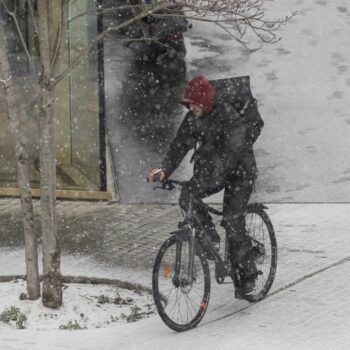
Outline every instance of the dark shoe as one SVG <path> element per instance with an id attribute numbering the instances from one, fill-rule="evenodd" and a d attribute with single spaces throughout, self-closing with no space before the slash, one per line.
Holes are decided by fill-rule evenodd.
<path id="1" fill-rule="evenodd" d="M 238 299 L 243 299 L 247 296 L 254 294 L 254 292 L 256 285 L 256 281 L 259 275 L 263 274 L 262 273 L 259 269 L 252 274 L 249 275 L 249 277 L 243 275 L 245 274 L 240 271 L 236 271 L 236 272 L 233 279 L 235 287 L 235 297 Z"/>
<path id="2" fill-rule="evenodd" d="M 244 299 L 246 296 L 251 295 L 254 293 L 255 285 L 256 287 L 255 279 L 254 279 L 247 281 L 243 282 L 242 286 L 238 287 L 235 287 L 235 298 L 240 299 Z"/>

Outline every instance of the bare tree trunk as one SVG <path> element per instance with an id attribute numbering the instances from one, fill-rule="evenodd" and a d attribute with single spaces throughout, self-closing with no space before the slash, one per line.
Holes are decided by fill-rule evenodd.
<path id="1" fill-rule="evenodd" d="M 54 129 L 53 106 L 52 107 L 53 100 L 52 96 L 53 92 L 42 86 L 39 105 L 40 110 L 39 114 L 40 128 L 40 163 L 41 185 L 41 218 L 43 253 L 43 272 L 44 276 L 42 297 L 44 305 L 51 308 L 57 308 L 61 306 L 62 302 L 62 289 L 60 265 L 60 241 L 57 233 L 56 216 L 56 175 L 55 146 Z"/>
<path id="2" fill-rule="evenodd" d="M 41 185 L 41 219 L 43 250 L 43 275 L 44 273 L 42 299 L 44 306 L 52 308 L 57 308 L 61 306 L 62 302 L 62 287 L 60 265 L 60 241 L 57 233 L 56 214 L 56 161 L 54 118 L 53 104 L 54 100 L 53 96 L 54 92 L 51 82 L 52 70 L 51 63 L 50 27 L 49 2 L 45 0 L 38 0 L 38 19 L 40 50 L 40 59 L 42 70 L 40 80 L 39 122 L 40 124 L 40 163 Z"/>
<path id="3" fill-rule="evenodd" d="M 20 190 L 21 203 L 23 218 L 24 235 L 26 268 L 27 282 L 27 294 L 29 299 L 34 300 L 40 298 L 40 289 L 38 265 L 37 242 L 33 222 L 33 208 L 30 184 L 27 147 L 25 138 L 21 126 L 19 112 L 20 109 L 16 107 L 16 97 L 14 93 L 9 63 L 8 59 L 4 29 L 0 18 L 0 75 L 3 80 L 8 79 L 7 81 L 3 81 L 3 87 L 9 120 L 10 130 L 14 137 L 16 153 L 18 176 L 18 186 Z"/>

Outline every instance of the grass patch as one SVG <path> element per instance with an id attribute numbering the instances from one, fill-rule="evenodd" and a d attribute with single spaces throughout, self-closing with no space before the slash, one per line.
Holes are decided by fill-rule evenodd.
<path id="1" fill-rule="evenodd" d="M 77 320 L 73 321 L 75 322 L 71 321 L 70 321 L 65 324 L 60 325 L 59 328 L 59 329 L 64 330 L 79 330 L 86 329 L 86 327 L 85 326 L 81 326 Z"/>
<path id="2" fill-rule="evenodd" d="M 12 306 L 10 307 L 5 309 L 0 315 L 0 321 L 4 323 L 10 324 L 14 323 L 17 329 L 24 329 L 26 328 L 27 316 L 23 313 L 21 312 L 19 308 Z"/>
<path id="3" fill-rule="evenodd" d="M 103 294 L 98 297 L 97 303 L 100 304 L 107 304 L 107 303 L 119 305 L 128 305 L 132 304 L 134 300 L 130 297 L 124 298 L 120 297 L 119 293 L 117 291 L 117 296 L 115 297 L 109 297 Z"/>
<path id="4" fill-rule="evenodd" d="M 149 315 L 154 313 L 154 311 L 146 312 L 141 312 L 141 308 L 140 308 L 136 305 L 131 307 L 130 308 L 130 314 L 128 315 L 122 314 L 121 317 L 127 321 L 129 323 L 135 322 L 147 317 L 149 317 Z"/>

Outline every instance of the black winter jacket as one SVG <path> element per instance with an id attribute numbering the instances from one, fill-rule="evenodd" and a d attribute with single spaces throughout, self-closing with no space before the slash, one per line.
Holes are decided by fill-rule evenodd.
<path id="1" fill-rule="evenodd" d="M 168 178 L 176 168 L 177 168 L 185 156 L 191 149 L 195 149 L 192 159 L 194 162 L 194 177 L 204 186 L 220 185 L 234 175 L 245 178 L 255 179 L 257 175 L 256 162 L 251 142 L 247 141 L 246 134 L 246 128 L 240 115 L 230 104 L 216 104 L 210 113 L 200 118 L 194 116 L 192 112 L 187 113 L 179 129 L 175 138 L 170 145 L 162 164 L 162 168 Z"/>

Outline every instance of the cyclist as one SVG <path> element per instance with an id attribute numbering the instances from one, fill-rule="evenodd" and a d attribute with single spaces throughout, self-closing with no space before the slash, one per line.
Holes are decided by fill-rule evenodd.
<path id="1" fill-rule="evenodd" d="M 241 281 L 238 286 L 236 282 L 236 297 L 241 297 L 252 292 L 255 286 L 255 282 L 258 272 L 254 260 L 251 242 L 246 234 L 244 217 L 243 213 L 248 203 L 257 174 L 256 164 L 252 144 L 246 140 L 246 128 L 239 113 L 231 105 L 224 103 L 215 103 L 215 92 L 213 86 L 205 76 L 196 76 L 187 84 L 180 102 L 189 109 L 162 163 L 162 167 L 151 170 L 148 176 L 149 181 L 153 181 L 157 173 L 161 182 L 171 175 L 189 151 L 195 149 L 191 161 L 194 161 L 194 169 L 193 176 L 188 183 L 182 190 L 179 201 L 182 209 L 188 210 L 189 196 L 191 192 L 196 199 L 193 209 L 202 226 L 211 239 L 213 243 L 218 243 L 220 238 L 216 230 L 211 217 L 207 210 L 198 204 L 200 200 L 224 189 L 223 222 L 228 238 L 232 266 L 238 269 Z"/>

